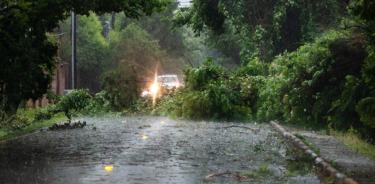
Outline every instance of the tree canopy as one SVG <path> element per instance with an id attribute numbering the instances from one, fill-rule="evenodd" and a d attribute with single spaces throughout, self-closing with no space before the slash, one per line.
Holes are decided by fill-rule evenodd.
<path id="1" fill-rule="evenodd" d="M 14 112 L 17 108 L 21 101 L 29 98 L 36 99 L 46 92 L 50 83 L 55 64 L 54 59 L 57 49 L 56 45 L 48 37 L 46 33 L 51 32 L 58 26 L 59 21 L 65 20 L 73 10 L 78 14 L 88 15 L 92 11 L 99 13 L 123 11 L 126 16 L 131 17 L 139 17 L 143 15 L 149 15 L 153 12 L 163 9 L 167 5 L 168 1 L 160 0 L 112 0 L 108 1 L 96 0 L 73 0 L 69 1 L 61 0 L 4 0 L 0 2 L 0 53 L 1 58 L 0 69 L 0 98 L 1 108 L 8 112 Z"/>
<path id="2" fill-rule="evenodd" d="M 294 51 L 305 41 L 311 41 L 315 33 L 321 33 L 325 28 L 335 24 L 340 16 L 346 13 L 345 9 L 347 2 L 338 0 L 318 1 L 310 0 L 306 1 L 284 0 L 241 0 L 234 3 L 230 1 L 220 0 L 194 0 L 191 8 L 184 9 L 176 15 L 176 23 L 183 25 L 189 25 L 198 33 L 207 30 L 213 31 L 214 40 L 216 35 L 231 35 L 232 39 L 227 39 L 227 45 L 233 41 L 242 48 L 242 60 L 248 60 L 245 58 L 256 56 L 260 57 L 263 61 L 270 61 L 272 57 L 286 51 Z M 239 35 L 241 39 L 236 39 L 235 35 Z"/>

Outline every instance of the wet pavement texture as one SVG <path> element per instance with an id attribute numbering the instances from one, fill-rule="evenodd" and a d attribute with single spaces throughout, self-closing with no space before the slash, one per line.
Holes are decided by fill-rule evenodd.
<path id="1" fill-rule="evenodd" d="M 313 184 L 320 183 L 317 177 L 311 172 L 293 172 L 287 169 L 296 162 L 288 151 L 288 147 L 278 135 L 268 124 L 238 123 L 198 122 L 175 120 L 163 117 L 100 117 L 98 118 L 80 118 L 76 120 L 86 120 L 88 124 L 84 129 L 52 131 L 41 131 L 6 142 L 0 143 L 0 183 L 132 183 L 136 184 L 147 183 L 229 183 L 296 183 Z M 222 172 L 240 173 L 236 176 L 245 175 L 247 177 L 234 177 L 234 175 L 214 175 Z"/>

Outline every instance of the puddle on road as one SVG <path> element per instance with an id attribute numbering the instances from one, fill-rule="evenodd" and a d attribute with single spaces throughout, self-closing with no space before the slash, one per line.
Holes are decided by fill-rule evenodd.
<path id="1" fill-rule="evenodd" d="M 277 135 L 268 125 L 240 124 L 201 122 L 177 121 L 161 117 L 105 117 L 101 118 L 84 118 L 90 124 L 84 129 L 45 132 L 41 132 L 10 141 L 0 145 L 0 183 L 189 183 L 203 183 L 206 177 L 212 175 L 209 179 L 208 183 L 301 183 L 312 184 L 319 183 L 318 178 L 311 173 L 312 169 L 304 165 L 292 164 L 298 161 L 289 154 L 286 146 Z M 95 131 L 90 127 L 96 127 Z"/>

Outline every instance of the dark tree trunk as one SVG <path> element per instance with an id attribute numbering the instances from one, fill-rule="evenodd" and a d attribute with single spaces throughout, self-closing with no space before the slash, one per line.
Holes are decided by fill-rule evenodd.
<path id="1" fill-rule="evenodd" d="M 115 29 L 116 13 L 112 13 L 111 22 L 111 29 Z"/>

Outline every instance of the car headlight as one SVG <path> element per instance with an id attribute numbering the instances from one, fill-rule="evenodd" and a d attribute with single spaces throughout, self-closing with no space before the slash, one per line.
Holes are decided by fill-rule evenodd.
<path id="1" fill-rule="evenodd" d="M 159 87 L 158 83 L 153 83 L 150 87 L 150 93 L 154 95 L 156 95 L 159 91 L 160 87 Z"/>
<path id="2" fill-rule="evenodd" d="M 141 97 L 145 97 L 149 95 L 149 91 L 145 90 L 141 93 Z"/>

